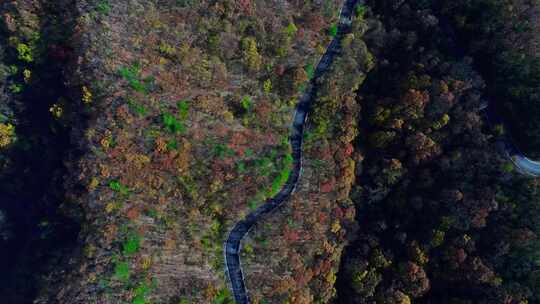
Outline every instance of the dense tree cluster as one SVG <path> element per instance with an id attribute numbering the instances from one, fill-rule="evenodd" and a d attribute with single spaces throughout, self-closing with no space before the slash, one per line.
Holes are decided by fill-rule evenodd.
<path id="1" fill-rule="evenodd" d="M 491 101 L 507 122 L 512 136 L 527 155 L 536 158 L 540 158 L 540 99 L 539 95 L 540 87 L 540 8 L 537 1 L 517 0 L 510 1 L 498 0 L 483 0 L 479 1 L 441 1 L 441 3 L 427 5 L 449 25 L 454 28 L 459 37 L 460 46 L 463 50 L 475 58 L 476 62 L 475 66 L 481 71 L 488 82 L 488 91 Z"/>
<path id="2" fill-rule="evenodd" d="M 458 42 L 442 21 L 428 6 L 421 9 L 413 4 L 392 5 L 384 1 L 373 5 L 374 12 L 380 13 L 379 29 L 368 32 L 366 40 L 379 62 L 359 92 L 362 108 L 357 145 L 365 155 L 351 197 L 356 204 L 359 226 L 358 239 L 350 247 L 342 265 L 339 299 L 343 303 L 540 303 L 540 266 L 539 261 L 540 203 L 538 183 L 511 171 L 512 167 L 496 147 L 496 138 L 484 121 L 481 105 L 486 95 L 486 83 L 475 70 L 474 60 L 450 49 Z"/>

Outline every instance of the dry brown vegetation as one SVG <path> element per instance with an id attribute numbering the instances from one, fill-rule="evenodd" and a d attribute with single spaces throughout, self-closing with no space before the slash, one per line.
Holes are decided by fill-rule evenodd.
<path id="1" fill-rule="evenodd" d="M 185 0 L 27 0 L 0 2 L 0 193 L 33 193 L 38 187 L 33 213 L 48 215 L 31 219 L 38 247 L 27 246 L 19 258 L 2 263 L 20 271 L 15 282 L 0 287 L 10 292 L 8 301 L 24 303 L 40 288 L 36 303 L 172 303 L 231 303 L 223 263 L 223 242 L 231 226 L 278 191 L 290 171 L 291 154 L 288 138 L 294 106 L 307 87 L 317 62 L 331 39 L 341 1 Z M 523 179 L 495 147 L 505 128 L 498 126 L 494 131 L 484 124 L 479 109 L 486 95 L 496 95 L 530 132 L 525 137 L 535 138 L 538 61 L 538 1 L 508 0 L 399 1 L 379 0 L 356 8 L 351 32 L 342 39 L 342 51 L 328 71 L 316 81 L 318 87 L 305 134 L 303 171 L 296 191 L 282 207 L 258 223 L 244 240 L 241 254 L 247 288 L 254 304 L 291 304 L 328 303 L 335 300 L 338 288 L 341 303 L 473 303 L 530 304 L 538 302 L 538 182 Z M 68 214 L 82 225 L 74 248 L 55 240 L 65 223 L 50 211 Z"/>
<path id="2" fill-rule="evenodd" d="M 323 5 L 277 1 L 202 1 L 183 6 L 176 1 L 137 1 L 133 2 L 110 2 L 106 12 L 100 12 L 93 3 L 79 4 L 80 16 L 76 34 L 79 68 L 75 77 L 94 97 L 85 106 L 92 119 L 80 142 L 87 152 L 80 162 L 72 165 L 76 173 L 69 184 L 74 190 L 77 184 L 85 185 L 85 191 L 73 192 L 71 198 L 84 209 L 85 219 L 80 241 L 83 251 L 71 261 L 76 266 L 61 282 L 62 287 L 44 292 L 42 299 L 73 303 L 135 301 L 140 300 L 156 302 L 186 300 L 190 303 L 207 303 L 226 294 L 222 249 L 223 239 L 231 225 L 259 204 L 274 191 L 289 150 L 287 138 L 295 102 L 306 85 L 311 71 L 330 40 L 326 30 L 335 19 L 340 3 L 330 1 Z M 340 251 L 347 240 L 339 219 L 353 219 L 354 211 L 345 203 L 352 176 L 351 145 L 333 144 L 325 139 L 322 146 L 315 140 L 307 159 L 326 163 L 315 170 L 306 168 L 302 187 L 312 194 L 299 193 L 284 213 L 295 212 L 295 217 L 276 216 L 274 230 L 264 231 L 275 248 L 289 241 L 297 242 L 296 251 L 305 251 L 304 257 L 321 262 L 314 274 L 313 295 L 324 289 L 321 299 L 330 299 Z M 335 114 L 354 112 L 354 95 L 351 89 L 335 82 L 331 97 Z M 351 131 L 335 127 L 317 133 L 319 137 L 337 138 L 349 143 L 354 136 L 354 117 L 341 114 L 351 123 Z M 296 234 L 314 237 L 328 246 L 324 258 L 312 243 L 298 242 Z M 298 292 L 294 290 L 270 293 L 297 304 Z M 268 277 L 268 284 L 252 289 L 257 294 L 267 294 L 265 288 L 276 288 L 273 277 Z M 297 272 L 299 265 L 281 263 L 281 270 Z M 270 250 L 257 254 L 258 260 L 274 259 Z M 288 227 L 287 221 L 297 222 L 302 231 Z M 325 220 L 314 226 L 310 226 L 321 218 Z M 327 193 L 320 198 L 316 194 L 321 191 Z M 350 100 L 343 107 L 340 100 Z M 303 214 L 313 215 L 301 220 Z"/>

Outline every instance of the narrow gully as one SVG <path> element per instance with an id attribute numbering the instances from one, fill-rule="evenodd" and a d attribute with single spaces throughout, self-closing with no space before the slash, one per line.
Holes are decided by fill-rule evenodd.
<path id="1" fill-rule="evenodd" d="M 24 88 L 20 94 L 14 94 L 10 97 L 17 101 L 15 110 L 15 127 L 18 139 L 8 151 L 12 162 L 7 169 L 0 172 L 0 208 L 11 234 L 9 238 L 0 239 L 0 251 L 2 275 L 0 275 L 0 294 L 4 303 L 29 303 L 33 301 L 39 290 L 42 278 L 53 269 L 74 245 L 79 229 L 79 224 L 58 209 L 64 198 L 63 178 L 67 172 L 64 163 L 73 151 L 70 136 L 72 127 L 71 123 L 84 123 L 78 119 L 65 123 L 57 121 L 49 111 L 52 105 L 62 99 L 70 102 L 72 98 L 65 73 L 69 63 L 67 59 L 63 60 L 56 59 L 51 54 L 51 46 L 61 47 L 68 50 L 76 15 L 75 0 L 58 1 L 43 0 L 38 2 L 42 11 L 38 12 L 39 27 L 34 30 L 39 37 L 36 47 L 35 58 L 29 63 L 21 63 L 14 48 L 9 48 L 4 63 L 31 70 L 33 80 L 24 84 Z M 6 31 L 6 25 L 2 23 L 0 35 L 3 43 L 11 36 L 19 33 Z M 19 8 L 7 4 L 0 9 L 17 14 Z M 11 81 L 21 82 L 17 75 Z"/>

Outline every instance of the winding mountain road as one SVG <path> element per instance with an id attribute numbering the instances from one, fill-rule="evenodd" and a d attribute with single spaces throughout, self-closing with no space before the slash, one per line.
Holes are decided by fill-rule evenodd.
<path id="1" fill-rule="evenodd" d="M 344 34 L 350 31 L 352 18 L 355 6 L 363 2 L 362 0 L 345 0 L 339 15 L 340 16 L 338 28 L 338 32 L 327 48 L 324 54 L 321 58 L 315 70 L 314 76 L 308 88 L 297 104 L 293 122 L 289 139 L 292 147 L 293 166 L 290 176 L 278 194 L 268 200 L 262 205 L 243 219 L 236 223 L 230 232 L 224 246 L 224 250 L 226 269 L 226 273 L 229 278 L 236 303 L 239 304 L 246 304 L 250 303 L 245 283 L 240 261 L 241 241 L 247 234 L 252 227 L 264 216 L 275 210 L 285 202 L 295 190 L 302 171 L 302 149 L 304 128 L 317 88 L 315 84 L 317 79 L 328 70 L 335 56 L 340 54 L 341 39 L 344 37 Z"/>

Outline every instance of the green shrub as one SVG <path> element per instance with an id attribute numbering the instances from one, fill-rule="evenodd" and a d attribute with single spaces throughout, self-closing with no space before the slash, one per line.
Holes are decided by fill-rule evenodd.
<path id="1" fill-rule="evenodd" d="M 144 79 L 141 79 L 140 74 L 140 67 L 138 64 L 134 64 L 130 67 L 120 67 L 119 72 L 120 76 L 125 79 L 132 88 L 136 91 L 142 93 L 147 94 L 151 86 L 154 81 L 154 77 L 148 77 Z"/>
<path id="2" fill-rule="evenodd" d="M 163 55 L 172 56 L 176 53 L 176 48 L 164 42 L 162 42 L 159 46 L 159 50 Z"/>
<path id="3" fill-rule="evenodd" d="M 494 126 L 494 132 L 496 136 L 503 136 L 505 133 L 504 125 L 500 124 L 498 124 Z"/>
<path id="4" fill-rule="evenodd" d="M 136 296 L 132 302 L 132 304 L 145 304 L 146 302 L 145 298 L 142 296 Z"/>
<path id="5" fill-rule="evenodd" d="M 18 55 L 18 59 L 25 62 L 30 63 L 34 61 L 32 48 L 26 44 L 22 43 L 19 43 L 16 48 L 17 50 Z"/>
<path id="6" fill-rule="evenodd" d="M 8 146 L 13 143 L 16 139 L 15 128 L 12 124 L 8 123 L 7 124 L 1 123 L 0 124 L 0 149 Z"/>
<path id="7" fill-rule="evenodd" d="M 444 242 L 445 236 L 445 232 L 440 230 L 434 230 L 432 234 L 431 244 L 433 247 L 437 247 L 441 246 Z"/>
<path id="8" fill-rule="evenodd" d="M 309 64 L 305 66 L 304 69 L 307 75 L 309 80 L 313 79 L 315 70 L 313 64 Z"/>
<path id="9" fill-rule="evenodd" d="M 514 167 L 513 163 L 509 162 L 504 163 L 501 167 L 501 170 L 507 173 L 509 173 L 513 172 L 514 168 Z"/>
<path id="10" fill-rule="evenodd" d="M 17 74 L 19 70 L 19 68 L 15 65 L 9 65 L 7 68 L 7 74 L 8 72 L 9 76 L 13 76 Z"/>
<path id="11" fill-rule="evenodd" d="M 109 0 L 100 0 L 96 6 L 96 11 L 102 14 L 107 14 L 109 13 L 111 9 L 110 5 Z"/>
<path id="12" fill-rule="evenodd" d="M 133 301 L 132 304 L 143 304 L 147 303 L 146 298 L 150 292 L 153 286 L 149 286 L 147 283 L 143 282 L 133 291 L 134 295 L 135 296 Z"/>
<path id="13" fill-rule="evenodd" d="M 134 254 L 138 252 L 140 248 L 140 244 L 141 238 L 139 235 L 135 234 L 130 234 L 126 240 L 123 245 L 123 254 L 126 255 L 130 255 Z"/>
<path id="14" fill-rule="evenodd" d="M 328 34 L 332 37 L 336 37 L 338 32 L 338 28 L 337 24 L 334 24 L 330 26 L 328 30 Z"/>
<path id="15" fill-rule="evenodd" d="M 252 199 L 248 201 L 248 208 L 251 210 L 256 210 L 258 206 L 258 201 L 256 199 Z"/>
<path id="16" fill-rule="evenodd" d="M 263 176 L 267 176 L 270 175 L 274 166 L 271 158 L 267 157 L 262 157 L 264 158 L 258 159 L 255 161 L 255 165 L 258 169 L 258 173 Z"/>
<path id="17" fill-rule="evenodd" d="M 240 162 L 238 163 L 237 164 L 237 172 L 240 174 L 245 174 L 243 173 L 247 172 L 246 166 L 244 162 Z"/>
<path id="18" fill-rule="evenodd" d="M 246 254 L 250 255 L 254 253 L 254 249 L 252 245 L 248 244 L 247 244 L 245 245 L 244 245 L 242 249 L 243 249 L 243 250 Z"/>
<path id="19" fill-rule="evenodd" d="M 236 152 L 234 150 L 223 144 L 218 144 L 214 147 L 213 152 L 214 157 L 222 158 L 226 156 L 229 157 L 230 157 L 234 156 Z"/>
<path id="20" fill-rule="evenodd" d="M 220 237 L 221 236 L 222 228 L 222 224 L 218 219 L 214 219 L 212 222 L 210 229 L 211 229 L 212 236 L 216 237 Z"/>
<path id="21" fill-rule="evenodd" d="M 142 105 L 136 102 L 132 99 L 130 99 L 132 98 L 128 99 L 128 102 L 130 109 L 141 116 L 143 116 L 147 114 L 148 110 Z"/>
<path id="22" fill-rule="evenodd" d="M 249 70 L 253 72 L 257 72 L 260 70 L 262 63 L 262 57 L 259 53 L 257 47 L 257 43 L 254 37 L 247 37 L 242 39 L 241 43 L 242 47 L 243 62 Z"/>
<path id="23" fill-rule="evenodd" d="M 199 0 L 176 0 L 176 5 L 178 5 L 180 7 L 189 7 L 197 3 L 198 3 Z"/>
<path id="24" fill-rule="evenodd" d="M 134 64 L 129 67 L 120 67 L 119 70 L 119 74 L 125 79 L 129 81 L 129 80 L 136 79 L 139 77 L 140 67 L 138 64 Z"/>
<path id="25" fill-rule="evenodd" d="M 129 193 L 129 189 L 124 185 L 123 185 L 118 181 L 114 180 L 116 181 L 112 181 L 109 183 L 109 187 L 114 191 L 118 192 L 123 195 L 127 195 Z"/>
<path id="26" fill-rule="evenodd" d="M 182 101 L 178 101 L 177 105 L 179 109 L 179 117 L 181 120 L 185 120 L 188 118 L 189 112 L 189 105 L 188 101 L 184 100 L 180 100 Z"/>
<path id="27" fill-rule="evenodd" d="M 226 288 L 220 289 L 213 301 L 212 304 L 233 304 L 234 302 L 232 298 L 231 299 L 231 294 L 229 290 Z"/>
<path id="28" fill-rule="evenodd" d="M 23 90 L 23 86 L 20 84 L 11 84 L 9 87 L 9 89 L 12 93 L 17 94 L 22 92 Z"/>
<path id="29" fill-rule="evenodd" d="M 204 235 L 201 239 L 200 242 L 202 246 L 205 250 L 208 250 L 212 248 L 212 241 L 208 235 Z"/>
<path id="30" fill-rule="evenodd" d="M 166 129 L 173 133 L 183 133 L 187 130 L 183 123 L 179 121 L 171 114 L 166 112 L 167 113 L 163 113 L 162 120 L 163 118 L 163 124 Z"/>
<path id="31" fill-rule="evenodd" d="M 267 93 L 267 94 L 271 92 L 272 88 L 272 81 L 269 79 L 268 79 L 264 81 L 263 88 L 264 92 Z"/>
<path id="32" fill-rule="evenodd" d="M 190 197 L 190 198 L 195 199 L 198 197 L 198 189 L 197 184 L 193 177 L 189 175 L 184 175 L 186 176 L 182 176 L 178 177 L 178 180 L 185 190 Z"/>
<path id="33" fill-rule="evenodd" d="M 359 4 L 355 6 L 355 12 L 357 17 L 360 18 L 364 18 L 364 16 L 367 11 L 367 7 L 364 5 Z"/>
<path id="34" fill-rule="evenodd" d="M 444 114 L 440 119 L 432 124 L 432 128 L 436 130 L 438 130 L 442 128 L 448 124 L 450 120 L 450 118 L 448 114 Z"/>
<path id="35" fill-rule="evenodd" d="M 293 159 L 292 153 L 291 155 L 290 153 L 286 155 L 284 160 L 285 166 L 289 166 L 293 163 L 294 157 Z"/>
<path id="36" fill-rule="evenodd" d="M 252 101 L 251 97 L 247 96 L 244 96 L 241 101 L 242 108 L 247 111 L 250 111 L 253 105 L 253 101 Z"/>
<path id="37" fill-rule="evenodd" d="M 316 169 L 321 169 L 326 165 L 326 161 L 318 159 L 314 159 L 313 161 L 312 159 L 312 166 Z"/>
<path id="38" fill-rule="evenodd" d="M 287 35 L 287 36 L 291 37 L 295 35 L 298 30 L 296 26 L 293 22 L 290 22 L 287 27 L 286 26 L 285 32 Z"/>
<path id="39" fill-rule="evenodd" d="M 215 33 L 210 33 L 212 34 L 209 34 L 207 39 L 208 49 L 214 54 L 218 54 L 221 48 L 221 39 L 220 35 Z"/>
<path id="40" fill-rule="evenodd" d="M 115 266 L 114 272 L 114 276 L 119 280 L 123 282 L 127 282 L 128 281 L 130 277 L 130 273 L 129 264 L 126 262 L 117 262 Z"/>
<path id="41" fill-rule="evenodd" d="M 273 181 L 270 189 L 266 196 L 270 197 L 274 196 L 278 193 L 289 178 L 291 171 L 291 165 L 293 161 L 292 155 L 288 154 L 287 154 L 283 162 L 284 162 L 283 168 L 280 171 L 278 175 Z"/>
<path id="42" fill-rule="evenodd" d="M 167 150 L 171 151 L 174 150 L 178 150 L 178 141 L 176 139 L 172 139 L 168 141 L 166 145 Z"/>
<path id="43" fill-rule="evenodd" d="M 392 111 L 390 109 L 382 107 L 383 106 L 377 106 L 375 109 L 373 114 L 371 115 L 370 120 L 371 123 L 379 126 L 385 123 L 391 116 Z"/>

